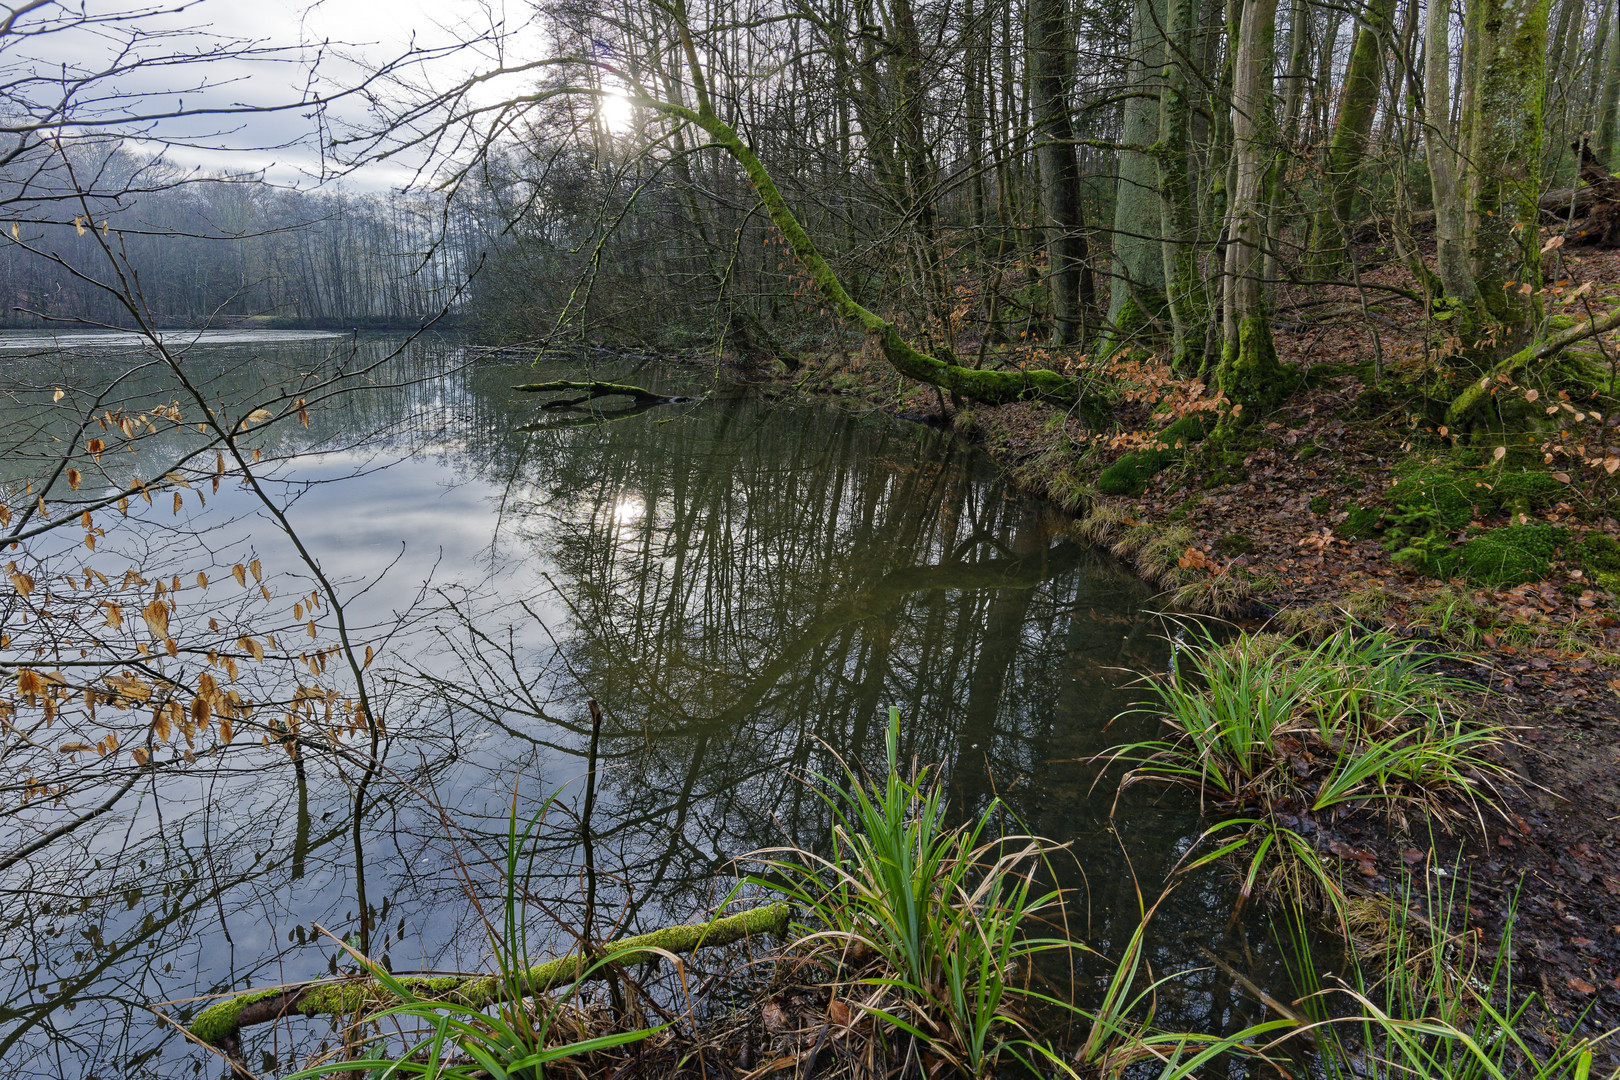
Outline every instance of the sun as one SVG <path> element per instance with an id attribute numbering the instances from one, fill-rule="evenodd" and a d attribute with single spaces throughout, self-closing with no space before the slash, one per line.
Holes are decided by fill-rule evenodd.
<path id="1" fill-rule="evenodd" d="M 610 91 L 598 99 L 599 115 L 605 127 L 612 133 L 621 134 L 628 132 L 633 126 L 634 120 L 633 107 L 628 97 L 619 91 Z"/>

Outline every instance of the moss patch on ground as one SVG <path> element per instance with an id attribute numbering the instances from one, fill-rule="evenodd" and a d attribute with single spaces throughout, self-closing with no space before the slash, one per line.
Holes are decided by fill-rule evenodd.
<path id="1" fill-rule="evenodd" d="M 1145 492 L 1148 482 L 1159 472 L 1180 458 L 1185 448 L 1203 440 L 1205 433 L 1204 419 L 1200 415 L 1192 414 L 1175 421 L 1160 432 L 1155 447 L 1125 454 L 1099 473 L 1095 485 L 1101 494 L 1137 497 Z"/>
<path id="2" fill-rule="evenodd" d="M 1396 479 L 1381 504 L 1355 504 L 1336 531 L 1348 539 L 1369 539 L 1382 534 L 1385 546 L 1396 560 L 1442 581 L 1459 575 L 1476 584 L 1503 587 L 1545 578 L 1555 549 L 1563 540 L 1565 531 L 1547 526 L 1523 524 L 1497 528 L 1455 546 L 1451 538 L 1483 517 L 1501 513 L 1515 519 L 1549 508 L 1568 493 L 1566 485 L 1548 473 L 1532 470 L 1498 470 L 1462 467 L 1450 460 L 1419 460 L 1395 467 Z"/>
<path id="3" fill-rule="evenodd" d="M 1471 583 L 1493 587 L 1507 587 L 1541 580 L 1550 573 L 1552 559 L 1568 536 L 1568 530 L 1545 524 L 1508 525 L 1488 531 L 1457 547 L 1441 564 L 1441 577 L 1461 576 Z"/>
<path id="4" fill-rule="evenodd" d="M 1613 592 L 1620 592 L 1620 542 L 1603 533 L 1591 533 L 1582 540 L 1578 548 L 1578 554 L 1586 575 L 1601 588 Z"/>

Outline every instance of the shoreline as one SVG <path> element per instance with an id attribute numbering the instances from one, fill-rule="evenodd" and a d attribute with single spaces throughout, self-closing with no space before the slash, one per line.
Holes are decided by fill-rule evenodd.
<path id="1" fill-rule="evenodd" d="M 1620 1026 L 1620 626 L 1615 596 L 1572 559 L 1554 562 L 1548 578 L 1496 587 L 1432 577 L 1394 560 L 1377 538 L 1347 535 L 1356 508 L 1384 497 L 1392 465 L 1425 449 L 1442 456 L 1455 444 L 1392 421 L 1402 404 L 1361 379 L 1363 370 L 1341 363 L 1311 364 L 1303 385 L 1272 414 L 1251 424 L 1238 448 L 1190 451 L 1148 477 L 1139 495 L 1104 495 L 1096 489 L 1100 475 L 1126 455 L 1077 442 L 1079 423 L 1042 404 L 1020 404 L 955 411 L 928 388 L 907 386 L 884 367 L 827 351 L 790 375 L 742 376 L 772 394 L 820 398 L 952 430 L 987 453 L 1021 491 L 1076 515 L 1073 536 L 1110 552 L 1184 611 L 1233 621 L 1239 628 L 1319 639 L 1351 622 L 1471 654 L 1465 675 L 1481 687 L 1461 703 L 1471 719 L 1510 727 L 1517 737 L 1500 759 L 1519 779 L 1515 790 L 1501 792 L 1498 812 L 1445 824 L 1433 818 L 1392 822 L 1365 813 L 1334 821 L 1317 839 L 1326 862 L 1341 869 L 1353 895 L 1391 897 L 1416 874 L 1465 870 L 1471 882 L 1472 909 L 1488 932 L 1499 932 L 1514 904 L 1519 978 L 1566 1023 L 1585 1012 L 1582 1033 L 1595 1034 Z M 1590 535 L 1617 532 L 1614 518 L 1590 505 L 1583 520 L 1570 500 L 1547 505 L 1539 516 Z M 1278 353 L 1287 362 L 1307 358 L 1322 334 L 1278 328 Z"/>

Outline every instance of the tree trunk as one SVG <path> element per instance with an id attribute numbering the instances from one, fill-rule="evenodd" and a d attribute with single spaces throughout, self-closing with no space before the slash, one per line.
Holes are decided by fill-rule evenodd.
<path id="1" fill-rule="evenodd" d="M 1596 129 L 1597 135 L 1595 148 L 1598 158 L 1613 164 L 1619 156 L 1615 152 L 1617 113 L 1620 108 L 1620 15 L 1615 14 L 1616 0 L 1604 0 L 1609 21 L 1609 31 L 1602 72 Z"/>
<path id="2" fill-rule="evenodd" d="M 1158 191 L 1158 166 L 1148 148 L 1157 141 L 1160 122 L 1157 83 L 1165 62 L 1162 0 L 1134 0 L 1130 52 L 1127 67 L 1122 139 L 1127 148 L 1120 150 L 1114 219 L 1112 283 L 1107 332 L 1109 349 L 1124 345 L 1162 315 L 1164 307 L 1164 269 L 1160 230 L 1161 209 Z"/>
<path id="3" fill-rule="evenodd" d="M 839 314 L 866 331 L 894 370 L 907 377 L 991 405 L 1044 398 L 1078 407 L 1094 422 L 1106 412 L 1106 402 L 1074 379 L 1046 369 L 998 371 L 968 369 L 922 352 L 909 343 L 893 324 L 852 299 L 787 205 L 772 177 L 734 129 L 708 110 L 695 111 L 674 103 L 636 97 L 632 103 L 698 126 L 744 170 L 760 202 L 827 303 Z"/>
<path id="4" fill-rule="evenodd" d="M 1193 0 L 1166 0 L 1165 35 L 1168 45 L 1160 95 L 1159 135 L 1155 157 L 1160 201 L 1163 273 L 1172 333 L 1171 364 L 1179 369 L 1196 369 L 1203 354 L 1205 296 L 1196 245 L 1198 234 L 1192 199 L 1190 137 L 1189 72 L 1185 69 L 1193 55 L 1193 33 L 1196 14 Z"/>
<path id="5" fill-rule="evenodd" d="M 1543 150 L 1543 106 L 1545 89 L 1548 0 L 1471 0 L 1466 27 L 1472 54 L 1463 124 L 1464 158 L 1468 161 L 1466 243 L 1482 321 L 1501 324 L 1521 331 L 1530 329 L 1539 306 L 1540 267 L 1538 202 Z M 1520 346 L 1523 332 L 1497 335 L 1496 348 L 1512 350 Z"/>
<path id="6" fill-rule="evenodd" d="M 1276 402 L 1286 390 L 1287 376 L 1274 355 L 1265 285 L 1261 278 L 1263 234 L 1275 165 L 1270 68 L 1277 0 L 1244 0 L 1235 52 L 1232 109 L 1234 174 L 1228 215 L 1222 357 L 1218 373 L 1220 388 L 1233 405 L 1229 419 L 1242 423 Z"/>
<path id="7" fill-rule="evenodd" d="M 1424 99 L 1426 114 L 1425 154 L 1429 170 L 1436 231 L 1436 271 L 1447 297 L 1472 309 L 1478 299 L 1473 277 L 1468 267 L 1465 242 L 1466 217 L 1459 182 L 1460 159 L 1450 124 L 1451 89 L 1449 85 L 1451 57 L 1449 42 L 1450 5 L 1442 0 L 1431 0 L 1427 5 L 1425 35 Z"/>
<path id="8" fill-rule="evenodd" d="M 1068 58 L 1074 53 L 1068 32 L 1066 0 L 1036 0 L 1032 19 L 1031 62 L 1033 66 L 1034 116 L 1040 140 L 1038 146 L 1043 202 L 1047 226 L 1048 278 L 1054 318 L 1052 344 L 1062 346 L 1081 344 L 1087 336 L 1086 311 L 1091 298 L 1082 296 L 1082 273 L 1087 255 L 1082 219 L 1080 181 L 1068 100 Z"/>
<path id="9" fill-rule="evenodd" d="M 1290 18 L 1290 60 L 1285 82 L 1282 116 L 1278 128 L 1282 166 L 1286 170 L 1299 140 L 1299 113 L 1304 96 L 1310 39 L 1308 28 L 1312 13 L 1304 0 L 1294 0 Z M 1274 280 L 1278 273 L 1276 247 L 1282 234 L 1284 202 L 1295 203 L 1297 197 L 1280 191 L 1270 210 L 1267 231 L 1274 243 L 1267 249 L 1263 263 L 1265 280 Z"/>
<path id="10" fill-rule="evenodd" d="M 1395 0 L 1371 0 L 1354 42 L 1332 137 L 1326 154 L 1325 197 L 1314 226 L 1312 246 L 1317 268 L 1327 276 L 1343 266 L 1346 253 L 1345 228 L 1351 220 L 1359 172 L 1380 95 L 1380 71 L 1385 35 L 1390 32 Z M 1435 0 L 1443 7 L 1445 0 Z"/>

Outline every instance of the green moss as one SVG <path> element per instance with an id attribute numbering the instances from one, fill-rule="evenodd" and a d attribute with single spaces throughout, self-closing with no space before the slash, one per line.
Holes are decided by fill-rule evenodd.
<path id="1" fill-rule="evenodd" d="M 1547 473 L 1538 471 L 1505 471 L 1494 475 L 1488 471 L 1459 471 L 1445 463 L 1414 462 L 1397 469 L 1397 481 L 1388 494 L 1390 502 L 1402 513 L 1430 512 L 1444 529 L 1453 531 L 1464 528 L 1477 510 L 1528 514 L 1551 506 L 1566 495 L 1566 487 Z"/>
<path id="2" fill-rule="evenodd" d="M 1174 449 L 1178 444 L 1189 446 L 1202 440 L 1207 432 L 1205 413 L 1191 413 L 1168 425 L 1159 435 L 1159 443 Z"/>
<path id="3" fill-rule="evenodd" d="M 1184 449 L 1202 440 L 1206 431 L 1205 414 L 1192 413 L 1177 420 L 1160 432 L 1154 448 L 1125 454 L 1098 474 L 1096 489 L 1103 494 L 1137 497 L 1145 492 L 1148 481 L 1159 472 L 1180 458 Z"/>
<path id="4" fill-rule="evenodd" d="M 1587 576 L 1600 587 L 1611 592 L 1620 593 L 1620 542 L 1602 533 L 1589 533 L 1580 543 L 1578 553 Z"/>
<path id="5" fill-rule="evenodd" d="M 1223 557 L 1232 557 L 1251 554 L 1256 551 L 1256 544 L 1251 538 L 1243 534 L 1235 532 L 1229 532 L 1218 539 L 1213 546 L 1214 553 Z"/>
<path id="6" fill-rule="evenodd" d="M 1445 531 L 1454 531 L 1464 528 L 1473 519 L 1476 506 L 1490 503 L 1490 488 L 1483 480 L 1461 475 L 1446 467 L 1425 465 L 1410 468 L 1405 475 L 1400 475 L 1388 494 L 1389 500 L 1401 515 L 1408 518 L 1425 514 L 1430 520 L 1429 524 Z"/>
<path id="7" fill-rule="evenodd" d="M 218 1045 L 219 1041 L 234 1033 L 238 1028 L 238 1019 L 241 1013 L 248 1005 L 278 997 L 284 992 L 280 987 L 239 995 L 218 1001 L 204 1009 L 192 1022 L 189 1029 L 197 1038 L 210 1045 Z"/>
<path id="8" fill-rule="evenodd" d="M 1168 450 L 1150 450 L 1127 453 L 1099 473 L 1096 483 L 1097 490 L 1104 494 L 1137 497 L 1145 492 L 1148 482 L 1160 471 L 1175 459 L 1176 452 Z"/>
<path id="9" fill-rule="evenodd" d="M 1313 514 L 1322 515 L 1328 513 L 1331 507 L 1331 501 L 1325 496 L 1315 496 L 1309 501 L 1309 506 Z"/>
<path id="10" fill-rule="evenodd" d="M 1534 525 L 1512 525 L 1488 531 L 1456 548 L 1442 570 L 1449 570 L 1448 576 L 1462 576 L 1472 583 L 1490 586 L 1511 586 L 1544 579 L 1550 571 L 1550 561 L 1567 535 L 1567 530 L 1540 524 Z"/>
<path id="11" fill-rule="evenodd" d="M 1336 528 L 1336 532 L 1349 539 L 1370 539 L 1378 533 L 1386 513 L 1382 508 L 1356 505 L 1349 509 L 1347 519 Z"/>
<path id="12" fill-rule="evenodd" d="M 1516 516 L 1544 509 L 1566 494 L 1565 486 L 1547 473 L 1531 470 L 1493 472 L 1488 469 L 1460 469 L 1448 460 L 1413 460 L 1396 467 L 1397 479 L 1387 497 L 1392 509 L 1353 507 L 1339 534 L 1362 539 L 1381 531 L 1394 559 L 1427 574 L 1444 579 L 1460 576 L 1474 583 L 1491 586 L 1515 585 L 1544 578 L 1564 531 L 1542 524 L 1511 525 L 1486 532 L 1455 547 L 1449 537 L 1467 527 L 1477 515 L 1500 511 Z"/>
<path id="13" fill-rule="evenodd" d="M 1163 294 L 1154 289 L 1139 285 L 1124 297 L 1114 315 L 1112 326 L 1106 329 L 1098 351 L 1105 356 L 1120 348 L 1129 348 L 1134 351 L 1140 344 L 1143 337 L 1152 334 L 1154 318 L 1138 301 L 1139 293 L 1156 312 L 1162 312 L 1166 302 Z"/>
<path id="14" fill-rule="evenodd" d="M 1268 318 L 1260 315 L 1249 315 L 1241 320 L 1237 344 L 1224 347 L 1218 370 L 1218 380 L 1221 391 L 1233 405 L 1242 405 L 1242 411 L 1232 421 L 1244 425 L 1258 415 L 1274 407 L 1298 385 L 1299 373 L 1280 364 L 1277 360 Z"/>
<path id="15" fill-rule="evenodd" d="M 789 903 L 776 902 L 704 923 L 673 926 L 611 943 L 605 951 L 609 960 L 627 966 L 650 961 L 666 953 L 686 953 L 706 945 L 727 945 L 750 935 L 787 934 L 792 913 Z M 398 1003 L 391 989 L 373 978 L 357 978 L 311 985 L 297 1001 L 297 1010 L 307 1016 L 356 1014 Z M 507 981 L 493 976 L 472 977 L 454 976 L 420 977 L 412 976 L 397 980 L 405 992 L 418 999 L 452 1001 L 471 1008 L 483 1008 L 499 1000 Z M 238 1031 L 241 1013 L 249 1005 L 281 996 L 287 988 L 279 987 L 232 996 L 208 1007 L 189 1025 L 192 1035 L 215 1046 Z M 603 969 L 576 953 L 514 972 L 522 981 L 525 994 L 545 993 Z"/>
<path id="16" fill-rule="evenodd" d="M 1567 486 L 1546 472 L 1534 471 L 1521 471 L 1502 473 L 1491 486 L 1491 500 L 1496 508 L 1512 514 L 1528 514 L 1551 506 L 1561 499 L 1567 497 Z"/>

